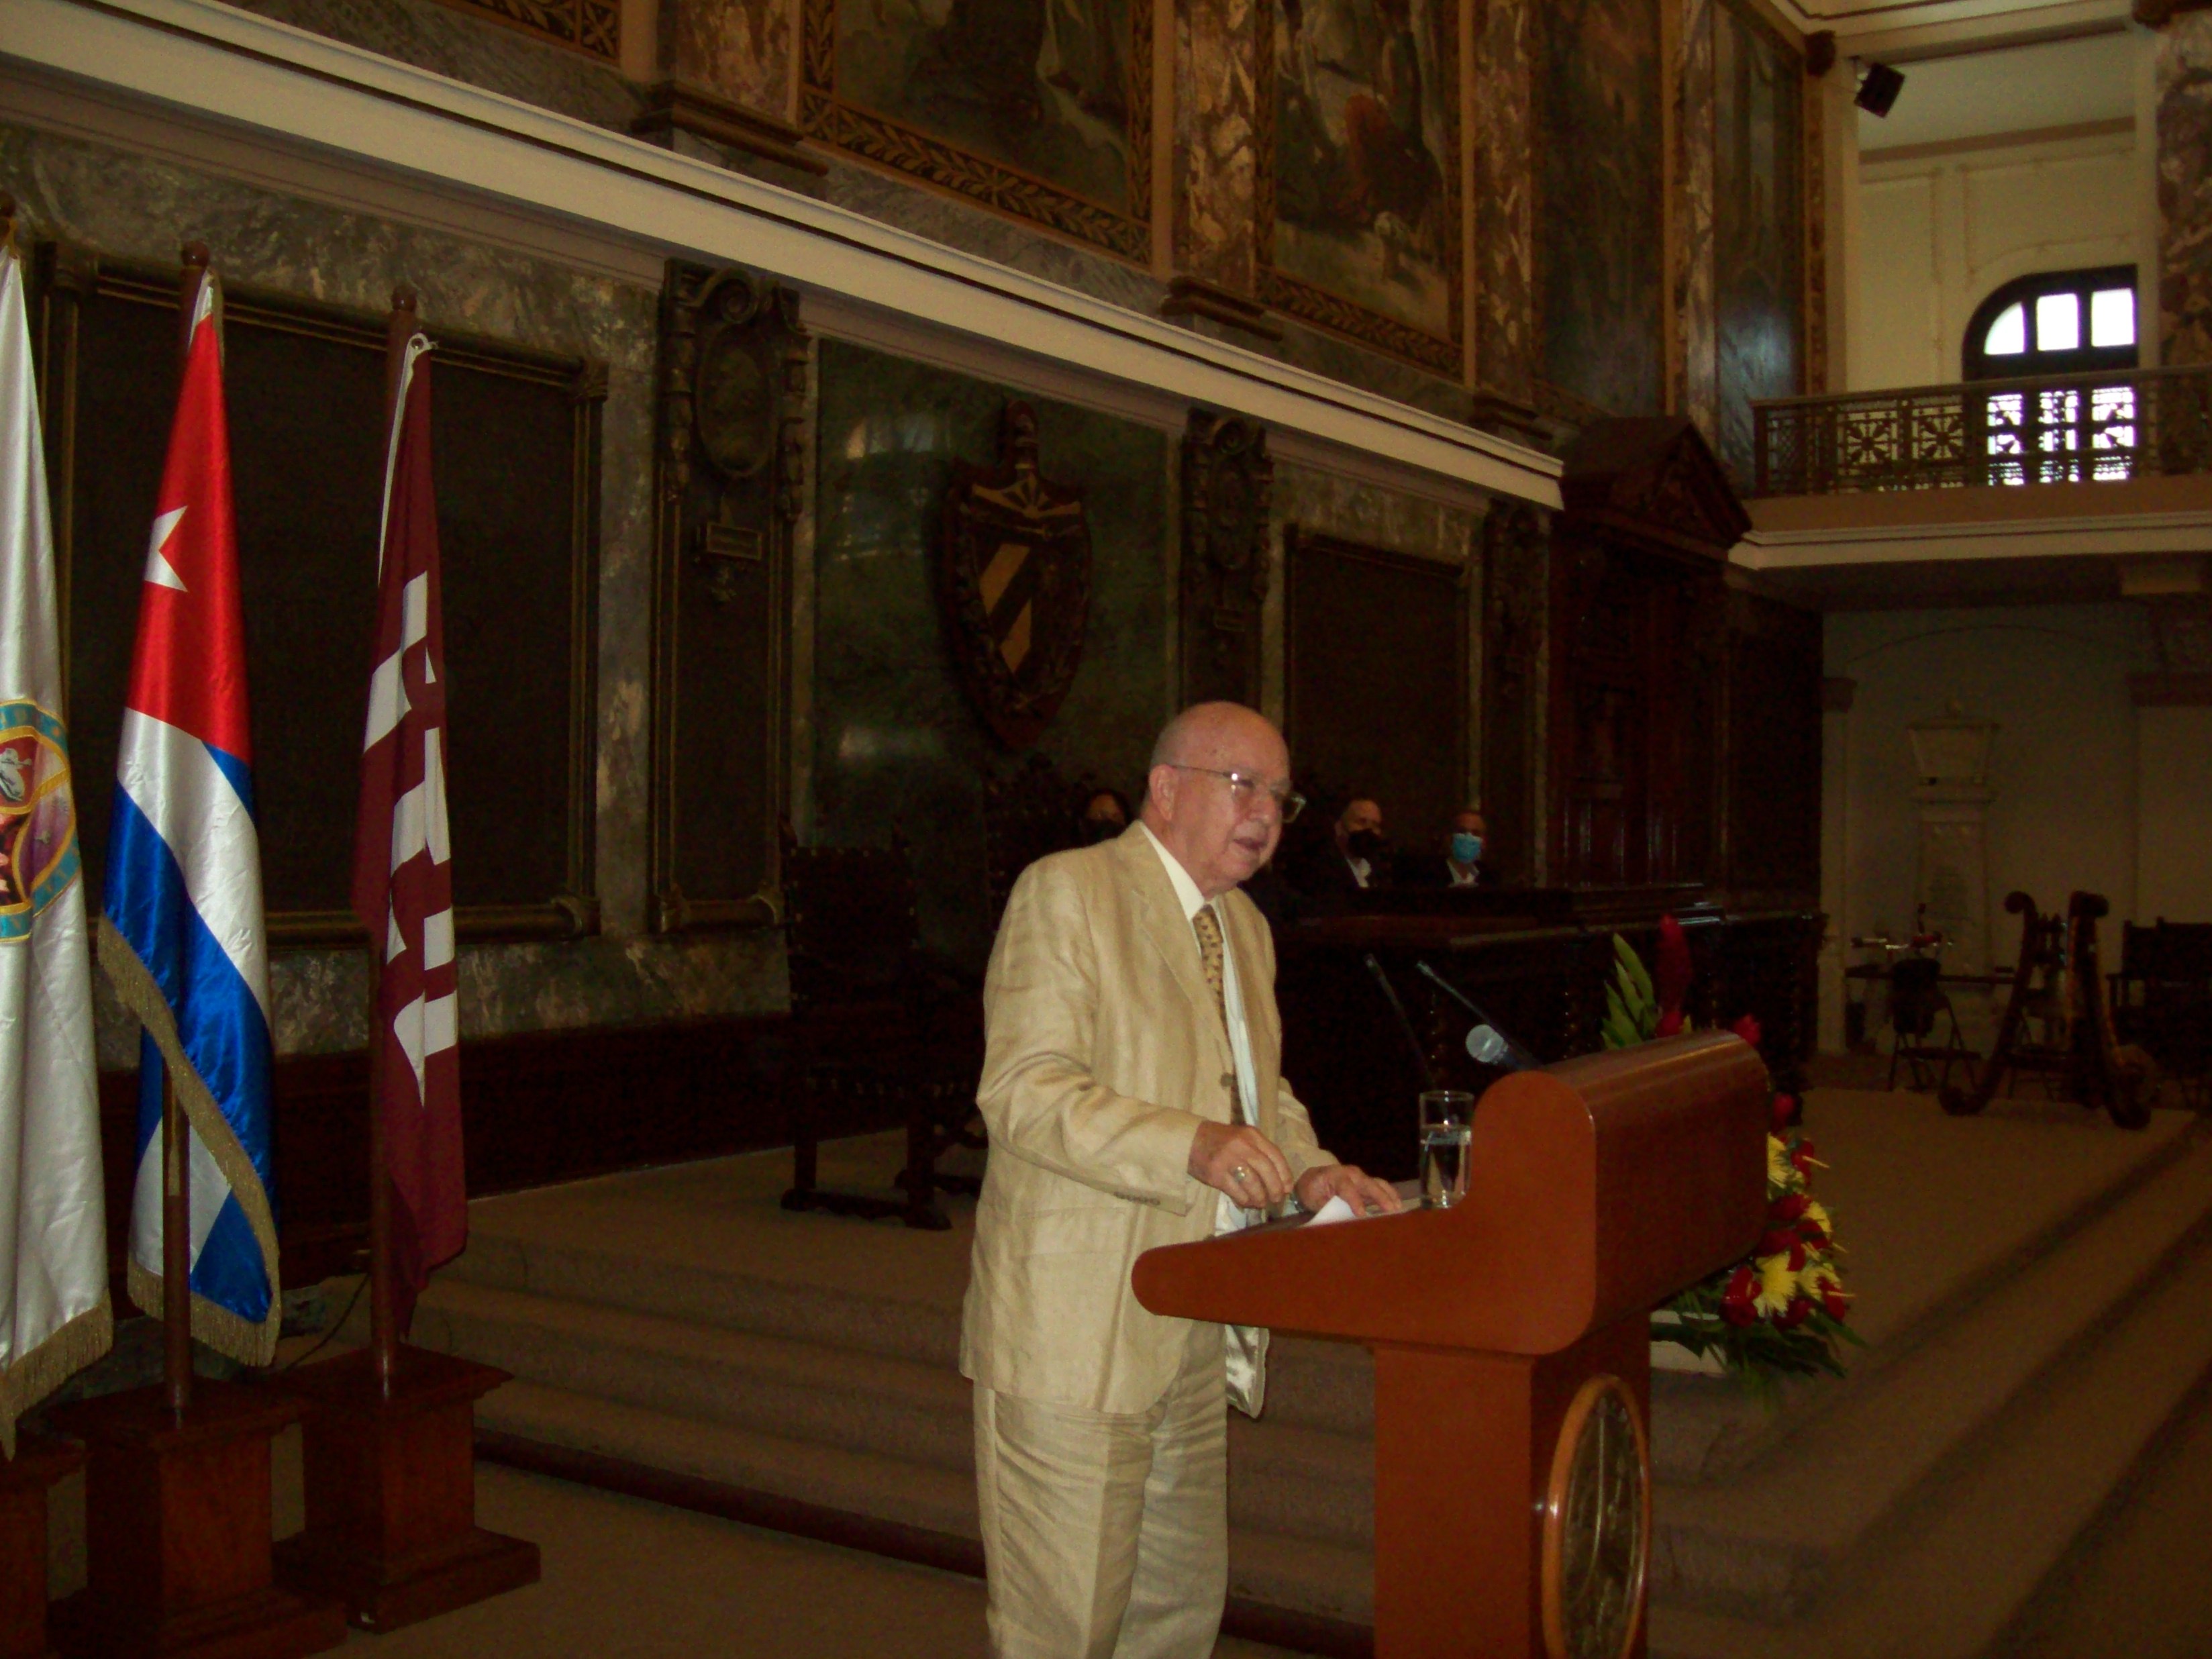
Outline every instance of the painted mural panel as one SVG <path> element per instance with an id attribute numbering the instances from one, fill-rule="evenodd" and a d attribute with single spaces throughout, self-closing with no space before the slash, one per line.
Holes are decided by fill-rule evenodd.
<path id="1" fill-rule="evenodd" d="M 1754 461 L 1751 399 L 1794 395 L 1801 389 L 1803 358 L 1802 65 L 1797 53 L 1738 0 L 1721 0 L 1713 11 L 1715 144 L 1714 240 L 1717 404 L 1716 451 L 1741 486 L 1751 478 Z"/>
<path id="2" fill-rule="evenodd" d="M 1662 408 L 1664 371 L 1662 90 L 1658 0 L 1554 0 L 1542 9 L 1537 75 L 1543 135 L 1539 143 L 1538 259 L 1544 370 L 1553 403 L 1568 416 L 1653 414 Z"/>
<path id="3" fill-rule="evenodd" d="M 871 161 L 1135 260 L 1149 256 L 1152 0 L 805 0 L 801 125 L 807 133 Z"/>
<path id="4" fill-rule="evenodd" d="M 1456 120 L 1457 12 L 1451 0 L 1273 0 L 1273 27 L 1260 31 L 1261 99 L 1257 214 L 1262 300 L 1273 307 L 1449 374 L 1459 369 L 1463 323 L 1460 273 L 1462 185 Z"/>

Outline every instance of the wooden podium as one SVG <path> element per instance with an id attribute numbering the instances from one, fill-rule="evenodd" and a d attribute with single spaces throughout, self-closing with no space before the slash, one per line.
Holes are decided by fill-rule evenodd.
<path id="1" fill-rule="evenodd" d="M 1483 1096 L 1474 1115 L 1468 1199 L 1459 1206 L 1318 1227 L 1288 1223 L 1145 1254 L 1133 1270 L 1136 1295 L 1153 1312 L 1358 1340 L 1374 1353 L 1376 1371 L 1375 1623 L 1377 1659 L 1632 1659 L 1644 1653 L 1643 1617 L 1650 1534 L 1648 1311 L 1753 1247 L 1764 1224 L 1769 1083 L 1758 1054 L 1732 1035 L 1703 1034 L 1572 1061 L 1503 1079 Z"/>

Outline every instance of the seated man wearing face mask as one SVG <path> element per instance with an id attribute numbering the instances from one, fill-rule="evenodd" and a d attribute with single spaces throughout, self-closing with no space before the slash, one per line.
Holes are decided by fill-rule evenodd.
<path id="1" fill-rule="evenodd" d="M 1390 877 L 1387 841 L 1382 833 L 1382 816 L 1379 804 L 1371 799 L 1358 798 L 1349 801 L 1334 826 L 1334 836 L 1346 872 L 1357 889 L 1370 890 L 1389 885 Z"/>
<path id="2" fill-rule="evenodd" d="M 1401 886 L 1462 889 L 1489 884 L 1482 864 L 1485 823 L 1480 811 L 1470 805 L 1454 815 L 1447 853 L 1440 859 L 1433 854 L 1401 855 L 1398 862 L 1398 879 Z"/>

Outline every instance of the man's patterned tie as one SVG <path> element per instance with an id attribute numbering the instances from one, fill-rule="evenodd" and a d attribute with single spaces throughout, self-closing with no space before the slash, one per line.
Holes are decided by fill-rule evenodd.
<path id="1" fill-rule="evenodd" d="M 1224 944 L 1218 921 L 1211 903 L 1200 907 L 1192 920 L 1200 945 L 1204 977 L 1212 992 L 1225 1036 L 1229 1032 L 1224 987 Z M 1232 1102 L 1232 1121 L 1240 1123 L 1247 1121 L 1240 1088 L 1232 1072 L 1230 1082 Z"/>

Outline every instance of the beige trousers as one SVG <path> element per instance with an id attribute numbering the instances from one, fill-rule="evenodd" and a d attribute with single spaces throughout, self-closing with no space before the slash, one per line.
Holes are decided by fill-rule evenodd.
<path id="1" fill-rule="evenodd" d="M 975 1413 L 980 1511 L 988 1575 L 988 1631 L 993 1659 L 1209 1659 L 1218 1634 L 1227 1586 L 1226 1416 L 1221 1327 L 1199 1324 L 1176 1382 L 1148 1412 L 1121 1415 L 1040 1402 L 975 1387 Z"/>

